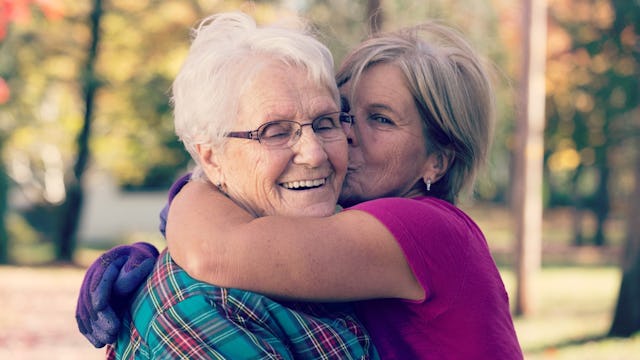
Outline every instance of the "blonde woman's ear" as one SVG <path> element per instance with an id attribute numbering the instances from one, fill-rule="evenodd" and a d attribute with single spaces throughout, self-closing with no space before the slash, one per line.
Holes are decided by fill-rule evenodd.
<path id="1" fill-rule="evenodd" d="M 429 190 L 432 184 L 436 182 L 441 176 L 443 165 L 442 167 L 442 162 L 439 158 L 441 157 L 437 154 L 433 153 L 434 154 L 429 155 L 423 166 L 422 177 L 423 181 Z"/>
<path id="2" fill-rule="evenodd" d="M 453 160 L 454 152 L 447 150 L 442 152 L 433 153 L 429 155 L 425 164 L 423 172 L 423 180 L 426 186 L 428 191 L 430 191 L 431 186 L 446 174 Z"/>

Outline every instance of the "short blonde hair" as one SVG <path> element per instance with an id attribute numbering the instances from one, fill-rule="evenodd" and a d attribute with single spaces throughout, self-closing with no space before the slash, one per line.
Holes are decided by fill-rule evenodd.
<path id="1" fill-rule="evenodd" d="M 488 156 L 493 133 L 495 110 L 494 92 L 486 69 L 481 59 L 459 32 L 439 22 L 429 22 L 393 32 L 376 34 L 361 44 L 347 56 L 337 74 L 338 87 L 350 81 L 352 91 L 366 69 L 378 63 L 390 63 L 400 68 L 424 122 L 426 147 L 428 153 L 450 154 L 450 165 L 445 175 L 436 183 L 432 185 L 429 194 L 450 202 L 455 203 L 461 191 L 472 187 L 478 170 L 484 165 Z"/>

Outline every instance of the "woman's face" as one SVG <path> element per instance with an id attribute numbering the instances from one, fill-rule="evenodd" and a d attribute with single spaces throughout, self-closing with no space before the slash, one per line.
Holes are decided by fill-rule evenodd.
<path id="1" fill-rule="evenodd" d="M 333 141 L 322 141 L 314 133 L 311 126 L 304 126 L 299 140 L 289 147 L 271 148 L 254 140 L 231 138 L 227 140 L 219 160 L 223 183 L 229 196 L 257 216 L 276 215 L 303 216 L 325 216 L 333 214 L 347 167 L 347 143 L 346 134 Z M 266 65 L 243 91 L 240 98 L 238 119 L 232 130 L 241 131 L 254 130 L 266 122 L 277 120 L 292 120 L 307 125 L 318 116 L 341 110 L 327 87 L 314 84 L 303 70 L 274 62 Z"/>
<path id="2" fill-rule="evenodd" d="M 349 164 L 340 199 L 340 205 L 349 206 L 368 200 L 384 197 L 410 197 L 424 194 L 423 176 L 428 169 L 427 164 L 428 159 L 423 131 L 423 123 L 413 98 L 407 87 L 402 71 L 393 64 L 380 63 L 367 69 L 363 74 L 350 104 L 351 114 L 355 115 L 355 122 L 349 135 Z M 351 83 L 347 82 L 339 90 L 345 99 L 351 92 Z"/>

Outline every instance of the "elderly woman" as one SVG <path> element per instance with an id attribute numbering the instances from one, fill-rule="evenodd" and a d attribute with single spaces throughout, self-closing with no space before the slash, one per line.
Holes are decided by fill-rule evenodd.
<path id="1" fill-rule="evenodd" d="M 176 131 L 202 171 L 195 171 L 194 180 L 206 177 L 228 195 L 234 205 L 255 216 L 282 215 L 326 216 L 333 213 L 347 167 L 347 132 L 352 121 L 351 116 L 340 111 L 340 100 L 333 74 L 332 58 L 327 48 L 306 33 L 272 27 L 259 28 L 250 17 L 239 13 L 228 13 L 205 19 L 197 30 L 188 55 L 173 85 Z M 110 358 L 127 358 L 332 359 L 362 359 L 377 358 L 367 335 L 345 306 L 295 305 L 285 306 L 261 295 L 240 290 L 223 288 L 196 281 L 175 263 L 166 250 L 161 255 L 145 285 L 134 299 L 130 318 L 126 316 L 115 345 L 107 350 Z"/>
<path id="2" fill-rule="evenodd" d="M 482 232 L 468 216 L 454 205 L 461 191 L 472 186 L 474 176 L 487 157 L 493 118 L 493 98 L 490 83 L 477 56 L 457 33 L 441 25 L 431 23 L 396 32 L 377 35 L 357 47 L 345 60 L 337 76 L 346 109 L 356 116 L 349 136 L 349 168 L 339 201 L 347 210 L 325 218 L 310 218 L 271 216 L 256 218 L 224 197 L 220 191 L 202 182 L 179 183 L 173 190 L 174 194 L 184 185 L 172 201 L 167 228 L 167 238 L 171 254 L 196 278 L 220 285 L 238 287 L 278 297 L 309 300 L 364 300 L 355 302 L 358 315 L 370 332 L 381 357 L 385 359 L 521 359 L 522 355 L 509 311 L 507 294 Z"/>

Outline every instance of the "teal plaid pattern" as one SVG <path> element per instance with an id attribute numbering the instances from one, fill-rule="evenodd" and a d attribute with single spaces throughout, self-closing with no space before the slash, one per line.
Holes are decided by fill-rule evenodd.
<path id="1" fill-rule="evenodd" d="M 175 264 L 165 250 L 160 257 L 152 273 L 132 305 L 133 318 L 126 313 L 116 344 L 107 349 L 107 359 L 380 359 L 368 335 L 353 313 L 350 305 L 344 304 L 278 303 L 265 296 L 242 290 L 219 287 L 197 281 Z"/>

